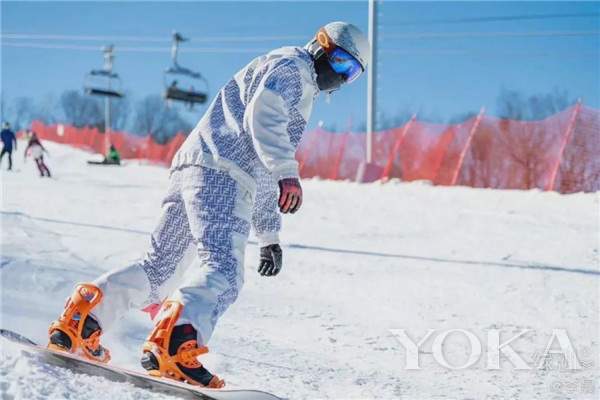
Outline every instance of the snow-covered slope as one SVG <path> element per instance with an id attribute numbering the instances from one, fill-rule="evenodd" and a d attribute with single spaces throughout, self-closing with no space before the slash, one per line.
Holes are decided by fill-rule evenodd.
<path id="1" fill-rule="evenodd" d="M 458 187 L 433 187 L 423 183 L 360 184 L 312 180 L 304 183 L 305 203 L 301 212 L 284 220 L 285 268 L 277 278 L 262 278 L 255 271 L 258 249 L 251 243 L 246 252 L 246 284 L 238 302 L 226 313 L 215 333 L 205 363 L 227 379 L 230 387 L 262 389 L 292 399 L 336 398 L 341 399 L 513 399 L 596 398 L 600 392 L 598 300 L 600 293 L 598 194 L 561 195 L 554 193 L 481 190 Z M 167 169 L 132 162 L 122 168 L 89 166 L 84 163 L 91 155 L 48 142 L 53 179 L 38 179 L 33 163 L 15 156 L 16 172 L 2 171 L 1 231 L 1 325 L 44 343 L 49 322 L 57 316 L 76 282 L 89 280 L 140 255 L 144 250 L 167 184 Z M 161 396 L 44 366 L 0 341 L 0 390 L 5 398 L 74 399 L 100 398 L 113 399 L 153 399 Z M 505 361 L 500 370 L 486 370 L 486 332 L 498 328 L 504 341 L 526 328 L 533 331 L 515 341 L 513 347 L 529 363 L 544 351 L 553 329 L 566 329 L 581 358 L 588 361 L 580 372 L 548 368 L 519 371 Z M 429 330 L 465 329 L 482 339 L 483 355 L 473 367 L 452 371 L 439 365 L 432 357 L 432 337 L 421 349 L 421 370 L 406 370 L 405 350 L 391 331 L 404 328 L 414 338 L 420 338 Z M 152 325 L 146 314 L 134 312 L 105 337 L 115 364 L 138 369 L 139 347 Z M 471 351 L 461 334 L 450 336 L 444 348 L 449 363 L 463 365 Z"/>

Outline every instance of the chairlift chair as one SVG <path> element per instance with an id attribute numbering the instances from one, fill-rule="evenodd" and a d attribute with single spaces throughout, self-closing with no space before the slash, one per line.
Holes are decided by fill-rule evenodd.
<path id="1" fill-rule="evenodd" d="M 202 104 L 206 102 L 208 97 L 208 83 L 204 77 L 198 72 L 192 70 L 181 66 L 177 63 L 177 58 L 179 43 L 187 40 L 178 33 L 174 31 L 173 36 L 173 41 L 171 53 L 172 61 L 172 65 L 164 71 L 163 77 L 163 81 L 165 89 L 163 97 L 167 100 L 179 101 L 187 104 L 190 109 L 196 104 Z M 188 89 L 182 88 L 178 81 L 181 76 L 196 81 L 203 81 L 204 91 L 196 89 L 192 86 Z"/>
<path id="2" fill-rule="evenodd" d="M 114 48 L 111 44 L 102 49 L 104 56 L 104 64 L 102 69 L 94 69 L 85 75 L 84 82 L 84 92 L 89 95 L 99 96 L 104 98 L 104 105 L 105 109 L 104 116 L 104 142 L 105 152 L 108 152 L 110 145 L 111 117 L 111 99 L 124 97 L 121 87 L 121 81 L 119 75 L 113 72 L 113 62 L 114 58 L 113 51 Z"/>
<path id="3" fill-rule="evenodd" d="M 112 65 L 114 57 L 113 52 L 113 46 L 110 45 L 103 48 L 104 58 L 104 65 L 102 69 L 95 69 L 86 74 L 84 81 L 84 90 L 86 94 L 112 98 L 122 98 L 124 95 L 121 89 L 121 80 L 118 74 L 112 71 Z"/>
<path id="4" fill-rule="evenodd" d="M 86 94 L 105 97 L 122 98 L 124 95 L 121 89 L 121 81 L 118 74 L 102 70 L 93 70 L 86 74 L 84 85 L 84 90 Z"/>

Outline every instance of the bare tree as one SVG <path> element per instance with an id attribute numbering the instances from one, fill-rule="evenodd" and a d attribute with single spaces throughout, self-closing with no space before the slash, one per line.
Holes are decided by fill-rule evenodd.
<path id="1" fill-rule="evenodd" d="M 15 98 L 8 102 L 7 103 L 4 118 L 9 121 L 15 130 L 19 130 L 29 128 L 33 120 L 38 120 L 47 123 L 54 123 L 56 120 L 54 115 L 55 113 L 55 106 L 54 99 L 49 95 L 48 95 L 35 102 L 33 98 L 24 96 Z"/>
<path id="2" fill-rule="evenodd" d="M 57 116 L 60 112 L 58 103 L 55 96 L 52 94 L 47 94 L 41 97 L 36 103 L 33 114 L 33 120 L 38 120 L 47 124 L 53 124 L 57 122 Z"/>
<path id="3" fill-rule="evenodd" d="M 130 102 L 126 96 L 122 98 L 116 99 L 111 100 L 111 129 L 119 131 L 125 130 L 127 127 L 130 119 L 131 113 L 131 106 Z"/>
<path id="4" fill-rule="evenodd" d="M 8 114 L 11 116 L 7 118 L 11 121 L 12 129 L 19 130 L 24 129 L 30 126 L 34 116 L 35 112 L 35 105 L 33 99 L 29 97 L 18 97 L 13 100 L 9 108 Z"/>
<path id="5" fill-rule="evenodd" d="M 467 112 L 460 113 L 450 117 L 448 120 L 449 125 L 450 124 L 459 124 L 464 122 L 472 118 L 473 118 L 477 117 L 478 113 L 479 112 L 469 111 Z"/>
<path id="6" fill-rule="evenodd" d="M 469 148 L 468 156 L 464 160 L 461 170 L 461 177 L 460 182 L 469 186 L 489 188 L 497 187 L 498 182 L 494 179 L 499 173 L 493 166 L 495 161 L 493 156 L 494 148 L 493 144 L 494 138 L 498 133 L 494 128 L 481 123 L 477 131 L 477 134 L 473 136 Z"/>
<path id="7" fill-rule="evenodd" d="M 503 119 L 499 125 L 499 130 L 496 136 L 496 153 L 501 153 L 511 164 L 504 163 L 498 173 L 507 180 L 504 184 L 505 187 L 522 188 L 528 189 L 536 187 L 543 188 L 545 184 L 543 178 L 548 176 L 548 172 L 551 167 L 549 157 L 552 152 L 557 139 L 556 133 L 550 124 L 538 123 L 534 125 L 529 125 L 520 121 L 527 120 L 541 120 L 557 114 L 570 106 L 574 101 L 569 100 L 568 92 L 555 89 L 552 92 L 532 95 L 528 97 L 517 91 L 513 90 L 502 89 L 497 100 L 498 115 Z"/>
<path id="8" fill-rule="evenodd" d="M 544 188 L 545 184 L 542 178 L 546 176 L 549 169 L 548 156 L 556 138 L 545 131 L 543 125 L 529 125 L 525 126 L 516 121 L 506 120 L 500 123 L 502 128 L 497 136 L 497 150 L 508 156 L 508 160 L 512 161 L 512 165 L 505 165 L 503 175 L 507 180 L 504 187 L 521 189 Z"/>
<path id="9" fill-rule="evenodd" d="M 377 130 L 386 130 L 395 128 L 400 127 L 410 120 L 412 116 L 412 112 L 407 108 L 396 110 L 395 115 L 391 116 L 387 115 L 384 110 L 380 112 L 378 117 Z"/>
<path id="10" fill-rule="evenodd" d="M 77 127 L 92 126 L 104 130 L 104 114 L 103 107 L 100 100 L 87 95 L 82 94 L 78 91 L 74 90 L 69 90 L 62 93 L 60 100 L 60 104 L 65 117 L 65 122 Z"/>
<path id="11" fill-rule="evenodd" d="M 551 92 L 532 95 L 528 97 L 517 91 L 503 88 L 497 98 L 497 113 L 500 118 L 519 120 L 538 120 L 546 118 L 559 112 L 567 108 L 574 103 L 574 100 L 570 100 L 567 91 L 562 91 L 556 88 Z"/>
<path id="12" fill-rule="evenodd" d="M 600 117 L 597 111 L 582 107 L 574 126 L 574 130 L 568 143 L 565 148 L 560 161 L 560 168 L 557 175 L 555 189 L 563 193 L 568 193 L 580 191 L 592 192 L 600 190 L 600 157 L 597 156 L 600 154 Z"/>
<path id="13" fill-rule="evenodd" d="M 137 103 L 136 108 L 136 113 L 134 121 L 134 130 L 137 134 L 144 135 L 149 134 L 159 143 L 165 143 L 172 137 L 180 132 L 187 133 L 191 130 L 192 125 L 181 116 L 176 108 L 168 108 L 162 98 L 158 95 L 148 95 Z"/>

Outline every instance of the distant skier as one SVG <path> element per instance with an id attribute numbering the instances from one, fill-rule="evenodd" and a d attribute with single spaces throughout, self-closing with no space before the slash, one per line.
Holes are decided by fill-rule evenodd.
<path id="1" fill-rule="evenodd" d="M 88 160 L 87 163 L 93 165 L 120 165 L 121 161 L 121 158 L 119 153 L 115 146 L 111 143 L 109 150 L 102 160 L 103 161 L 98 161 Z"/>
<path id="2" fill-rule="evenodd" d="M 51 177 L 50 171 L 44 162 L 44 153 L 47 153 L 47 151 L 41 143 L 36 133 L 32 132 L 27 146 L 25 150 L 24 157 L 26 158 L 29 153 L 36 163 L 38 169 L 41 177 Z"/>
<path id="3" fill-rule="evenodd" d="M 142 366 L 153 374 L 212 388 L 224 387 L 224 381 L 204 368 L 196 358 L 208 350 L 206 346 L 220 317 L 236 299 L 243 283 L 244 250 L 252 225 L 260 244 L 259 273 L 264 276 L 276 276 L 282 268 L 282 254 L 278 236 L 281 226 L 281 213 L 295 213 L 302 205 L 302 192 L 295 153 L 319 90 L 331 92 L 356 79 L 366 69 L 369 50 L 368 41 L 358 28 L 343 21 L 326 24 L 305 47 L 285 47 L 256 58 L 240 71 L 220 90 L 205 114 L 175 156 L 171 167 L 169 188 L 163 202 L 161 218 L 150 238 L 150 246 L 145 258 L 123 268 L 111 271 L 91 283 L 78 285 L 59 319 L 50 326 L 50 347 L 80 353 L 89 358 L 105 362 L 110 358 L 108 350 L 100 344 L 100 335 L 128 311 L 163 302 L 155 326 L 143 345 Z"/>
<path id="4" fill-rule="evenodd" d="M 3 145 L 2 151 L 0 153 L 0 164 L 5 154 L 8 154 L 8 160 L 9 164 L 8 166 L 8 170 L 12 170 L 12 154 L 13 148 L 16 152 L 17 148 L 17 142 L 15 134 L 10 128 L 10 124 L 8 122 L 4 122 L 2 126 L 2 130 L 0 134 Z"/>
<path id="5" fill-rule="evenodd" d="M 121 165 L 120 164 L 120 156 L 115 146 L 111 144 L 109 150 L 109 151 L 104 160 L 104 163 L 109 164 Z"/>

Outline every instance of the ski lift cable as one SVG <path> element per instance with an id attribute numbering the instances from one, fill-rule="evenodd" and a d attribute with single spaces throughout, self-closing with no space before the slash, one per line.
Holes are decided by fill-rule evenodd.
<path id="1" fill-rule="evenodd" d="M 9 42 L 2 42 L 0 46 L 5 47 L 30 48 L 45 49 L 62 49 L 71 50 L 92 51 L 96 51 L 101 50 L 103 46 L 86 46 L 82 45 L 60 44 L 42 44 L 38 43 L 16 42 L 15 43 Z"/>
<path id="2" fill-rule="evenodd" d="M 162 36 L 133 36 L 127 35 L 123 36 L 113 35 L 73 35 L 42 33 L 9 33 L 5 32 L 0 34 L 0 39 L 29 40 L 56 40 L 79 41 L 100 41 L 105 42 L 109 41 L 150 42 L 160 43 L 169 42 L 170 40 Z M 486 22 L 501 21 L 532 20 L 544 19 L 600 17 L 600 13 L 573 13 L 569 14 L 540 14 L 497 16 L 487 16 L 467 18 L 428 20 L 417 21 L 413 20 L 407 21 L 403 21 L 401 26 L 452 23 Z M 263 41 L 286 40 L 301 40 L 306 39 L 306 35 L 283 35 L 261 36 L 246 36 L 202 37 L 195 37 L 189 38 L 195 42 L 242 42 Z M 442 33 L 440 34 L 424 32 L 426 33 L 408 34 L 409 35 L 456 35 L 452 33 Z M 397 26 L 398 25 L 390 24 L 386 28 Z M 493 36 L 493 33 L 489 34 L 483 33 L 486 36 Z M 539 35 L 545 35 L 545 32 L 539 32 Z M 532 32 L 531 35 L 538 35 Z"/>
<path id="3" fill-rule="evenodd" d="M 383 48 L 379 52 L 390 55 L 413 56 L 425 55 L 438 56 L 467 56 L 471 55 L 486 56 L 496 56 L 501 57 L 514 56 L 525 57 L 548 56 L 563 56 L 567 55 L 572 56 L 589 56 L 596 57 L 600 56 L 600 51 L 585 51 L 571 50 L 549 51 L 516 51 L 508 50 L 502 51 L 490 50 L 452 49 L 417 50 L 408 49 Z"/>
<path id="4" fill-rule="evenodd" d="M 52 44 L 26 43 L 19 43 L 3 42 L 2 46 L 21 48 L 50 49 L 57 49 L 87 51 L 98 51 L 102 49 L 102 46 L 88 46 L 74 45 Z M 385 48 L 380 50 L 382 53 L 404 55 L 419 54 L 459 55 L 472 54 L 481 54 L 474 50 L 449 49 L 437 50 L 407 50 L 391 48 Z M 182 48 L 180 51 L 188 53 L 223 53 L 227 54 L 246 53 L 260 53 L 269 51 L 269 49 L 263 48 Z M 538 53 L 524 52 L 518 53 L 507 51 L 488 51 L 496 55 L 513 55 L 518 54 L 526 56 L 541 55 L 574 54 L 586 54 L 597 55 L 599 52 L 587 52 L 567 51 L 561 50 L 557 51 Z M 140 53 L 168 53 L 171 49 L 168 47 L 119 47 L 115 49 L 115 53 L 125 52 Z"/>
<path id="5" fill-rule="evenodd" d="M 1 33 L 0 38 L 4 39 L 21 40 L 55 40 L 78 41 L 100 41 L 105 42 L 120 41 L 143 42 L 166 42 L 165 38 L 145 36 L 112 36 L 90 35 L 74 35 L 52 34 L 41 34 L 19 33 Z"/>
<path id="6" fill-rule="evenodd" d="M 163 37 L 145 36 L 118 36 L 86 35 L 71 35 L 49 34 L 8 33 L 2 33 L 0 39 L 20 40 L 55 40 L 76 41 L 129 42 L 145 42 L 164 43 L 172 41 Z M 266 41 L 289 40 L 302 40 L 306 39 L 306 35 L 283 35 L 279 36 L 276 35 L 272 36 L 240 36 L 204 37 L 193 37 L 188 39 L 194 42 L 253 42 Z"/>
<path id="7" fill-rule="evenodd" d="M 206 48 L 183 48 L 178 51 L 185 53 L 248 53 L 267 52 L 272 49 L 266 48 L 234 48 L 208 47 Z M 172 48 L 168 47 L 126 47 L 118 47 L 116 52 L 170 52 Z"/>
<path id="8" fill-rule="evenodd" d="M 53 49 L 75 50 L 88 51 L 96 51 L 101 50 L 103 46 L 94 46 L 63 44 L 47 44 L 28 42 L 2 42 L 1 46 L 20 48 Z M 186 53 L 254 53 L 266 52 L 270 50 L 266 48 L 225 48 L 219 47 L 217 48 L 183 48 L 179 51 Z M 171 51 L 171 47 L 142 47 L 120 46 L 115 48 L 115 53 L 125 52 L 142 53 L 167 53 Z"/>
<path id="9" fill-rule="evenodd" d="M 418 26 L 437 24 L 462 24 L 467 23 L 490 22 L 522 21 L 527 20 L 565 19 L 566 18 L 596 18 L 600 17 L 600 13 L 564 13 L 562 14 L 526 14 L 516 15 L 494 16 L 486 16 L 462 18 L 439 19 L 427 20 L 402 20 L 396 21 L 399 25 L 392 24 L 387 26 L 401 26 L 420 25 Z"/>
<path id="10" fill-rule="evenodd" d="M 456 37 L 498 37 L 507 36 L 542 37 L 546 36 L 550 37 L 557 36 L 592 36 L 599 35 L 600 31 L 593 30 L 591 31 L 535 31 L 513 32 L 502 31 L 498 32 L 427 32 L 405 33 L 383 33 L 384 38 L 413 39 L 418 39 Z M 0 34 L 0 39 L 21 40 L 55 40 L 78 41 L 113 41 L 148 42 L 163 43 L 170 42 L 170 40 L 162 38 L 146 36 L 96 36 L 74 35 L 32 34 L 8 33 Z M 306 38 L 304 36 L 291 35 L 293 36 L 256 36 L 234 37 L 203 37 L 191 38 L 190 40 L 194 42 L 245 42 L 279 40 L 300 40 Z"/>
<path id="11" fill-rule="evenodd" d="M 590 31 L 535 31 L 513 32 L 447 32 L 439 33 L 433 32 L 411 33 L 404 33 L 400 34 L 396 33 L 381 33 L 382 40 L 389 39 L 418 39 L 441 38 L 452 38 L 475 37 L 532 37 L 583 36 L 596 36 L 600 35 L 600 31 L 596 30 Z"/>
<path id="12" fill-rule="evenodd" d="M 113 35 L 72 35 L 40 33 L 7 33 L 5 32 L 0 34 L 0 38 L 5 39 L 28 40 L 66 40 L 89 41 L 120 41 L 143 42 L 155 42 L 159 43 L 171 41 L 163 36 L 133 36 L 127 35 L 123 36 Z M 500 16 L 487 16 L 466 18 L 428 20 L 420 20 L 400 21 L 402 26 L 413 25 L 425 25 L 430 24 L 482 22 L 526 20 L 551 19 L 572 18 L 600 17 L 600 13 L 569 13 L 565 14 L 532 14 Z M 245 36 L 226 37 L 192 37 L 191 40 L 195 42 L 237 42 L 260 41 L 283 40 L 301 40 L 307 37 L 303 35 Z M 388 28 L 395 25 L 385 25 Z"/>

